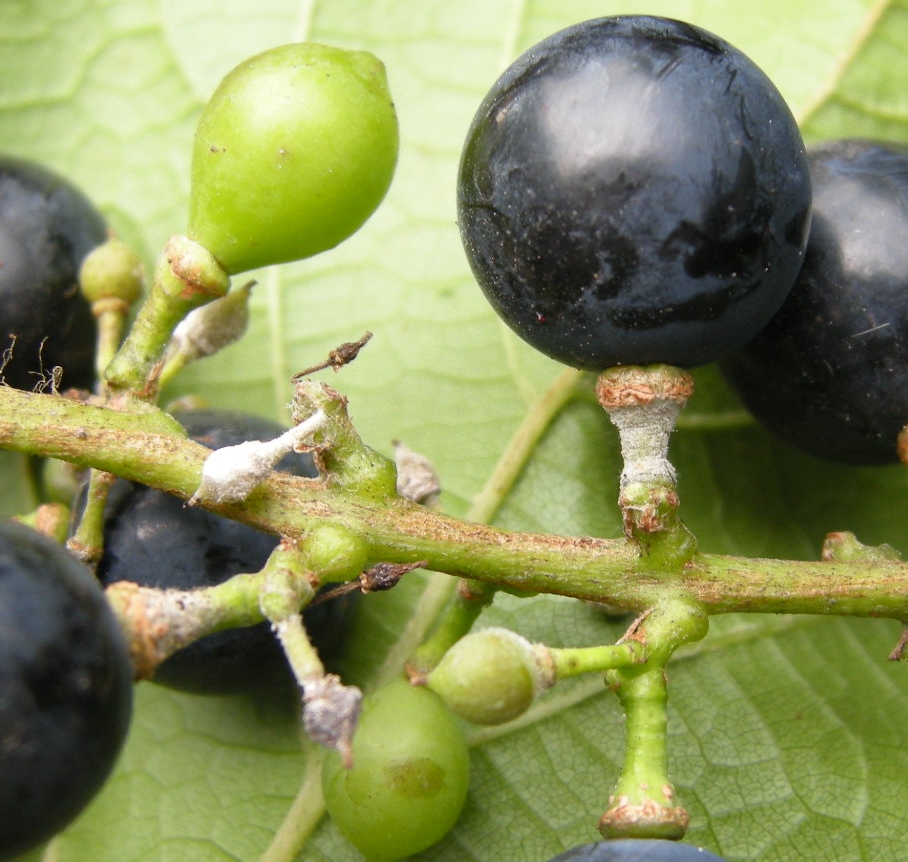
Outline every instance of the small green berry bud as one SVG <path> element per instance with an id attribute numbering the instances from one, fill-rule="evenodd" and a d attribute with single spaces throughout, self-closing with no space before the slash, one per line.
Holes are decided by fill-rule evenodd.
<path id="1" fill-rule="evenodd" d="M 464 636 L 450 648 L 436 668 L 427 675 L 426 684 L 441 697 L 452 711 L 466 720 L 483 725 L 501 724 L 517 717 L 527 710 L 539 694 L 554 683 L 554 670 L 545 647 L 531 642 L 511 631 L 503 628 L 490 628 Z"/>
<path id="2" fill-rule="evenodd" d="M 87 255 L 82 263 L 79 274 L 80 289 L 84 297 L 93 305 L 102 300 L 120 300 L 128 306 L 136 302 L 142 295 L 145 281 L 144 270 L 140 257 L 128 246 L 119 239 L 111 238 Z"/>

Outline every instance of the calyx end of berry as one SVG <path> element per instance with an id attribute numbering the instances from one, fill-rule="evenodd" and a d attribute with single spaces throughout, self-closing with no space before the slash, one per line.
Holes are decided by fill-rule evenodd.
<path id="1" fill-rule="evenodd" d="M 193 308 L 227 294 L 229 287 L 229 276 L 211 252 L 201 244 L 183 235 L 174 235 L 168 241 L 156 264 L 155 283 L 168 296 L 185 301 Z"/>
<path id="2" fill-rule="evenodd" d="M 639 803 L 630 802 L 626 796 L 612 801 L 610 808 L 602 815 L 598 823 L 599 831 L 605 839 L 628 838 L 656 838 L 674 840 L 680 840 L 686 834 L 689 823 L 689 814 L 683 807 L 660 803 L 651 798 Z M 662 789 L 662 794 L 669 803 L 674 793 L 669 784 Z"/>
<path id="3" fill-rule="evenodd" d="M 682 407 L 693 394 L 694 386 L 692 374 L 683 369 L 668 365 L 650 365 L 648 366 L 619 366 L 602 372 L 597 380 L 596 391 L 599 402 L 608 411 L 620 408 L 650 404 L 654 401 L 672 401 Z"/>

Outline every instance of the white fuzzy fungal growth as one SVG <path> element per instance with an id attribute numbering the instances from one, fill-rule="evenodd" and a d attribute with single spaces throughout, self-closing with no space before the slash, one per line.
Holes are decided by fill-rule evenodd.
<path id="1" fill-rule="evenodd" d="M 265 480 L 280 460 L 292 451 L 303 451 L 311 442 L 311 435 L 324 426 L 326 419 L 324 412 L 320 410 L 308 419 L 270 441 L 250 441 L 212 451 L 204 463 L 199 488 L 190 500 L 190 505 L 205 500 L 216 503 L 234 503 L 244 501 L 260 483 Z"/>
<path id="2" fill-rule="evenodd" d="M 249 318 L 248 302 L 254 282 L 250 282 L 213 301 L 191 311 L 176 327 L 173 334 L 173 341 L 178 351 L 184 353 L 189 361 L 213 355 L 241 338 L 247 329 Z"/>

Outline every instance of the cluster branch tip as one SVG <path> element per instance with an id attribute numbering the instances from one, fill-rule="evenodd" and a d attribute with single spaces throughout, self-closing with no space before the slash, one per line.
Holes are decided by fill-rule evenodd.
<path id="1" fill-rule="evenodd" d="M 609 801 L 609 807 L 599 820 L 599 830 L 605 838 L 640 837 L 679 839 L 685 834 L 689 821 L 688 812 L 676 801 L 675 790 L 668 773 L 667 729 L 667 686 L 665 665 L 679 646 L 704 638 L 708 630 L 709 618 L 702 606 L 684 599 L 668 599 L 645 612 L 631 627 L 621 642 L 636 641 L 643 645 L 646 653 L 645 661 L 608 670 L 605 675 L 606 683 L 617 695 L 625 712 L 625 758 L 617 786 Z"/>
<path id="2" fill-rule="evenodd" d="M 222 630 L 269 622 L 282 648 L 301 691 L 304 727 L 310 738 L 324 746 L 337 749 L 346 763 L 351 762 L 352 741 L 363 695 L 358 688 L 344 685 L 336 675 L 328 674 L 308 636 L 302 616 L 303 609 L 312 601 L 321 578 L 310 570 L 310 557 L 303 541 L 287 540 L 280 542 L 259 572 L 234 575 L 222 584 L 188 590 L 151 588 L 122 580 L 107 587 L 106 594 L 126 636 L 136 680 L 151 679 L 160 665 L 175 653 L 206 636 Z"/>
<path id="3" fill-rule="evenodd" d="M 269 620 L 302 693 L 304 728 L 310 739 L 325 747 L 337 750 L 346 767 L 352 766 L 352 742 L 362 704 L 362 691 L 356 687 L 344 685 L 337 675 L 327 673 L 305 629 L 301 609 L 312 601 L 315 594 L 313 583 L 315 577 L 309 570 L 310 561 L 304 543 L 284 540 L 273 552 L 262 571 L 263 581 L 258 601 L 263 615 Z"/>
<path id="4" fill-rule="evenodd" d="M 295 396 L 290 404 L 292 420 L 298 424 L 305 423 L 311 416 L 321 413 L 325 416 L 324 427 L 314 435 L 313 456 L 321 474 L 327 478 L 329 486 L 341 488 L 377 503 L 397 498 L 397 473 L 393 462 L 364 443 L 349 416 L 347 398 L 327 384 L 306 379 L 295 379 Z"/>

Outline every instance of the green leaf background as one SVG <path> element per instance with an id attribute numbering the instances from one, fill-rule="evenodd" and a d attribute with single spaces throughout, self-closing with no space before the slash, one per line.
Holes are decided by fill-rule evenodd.
<path id="1" fill-rule="evenodd" d="M 397 175 L 384 205 L 356 237 L 313 260 L 256 273 L 252 324 L 246 340 L 186 372 L 165 396 L 202 395 L 214 405 L 237 405 L 286 421 L 291 375 L 369 328 L 376 336 L 357 362 L 331 381 L 349 396 L 353 416 L 367 442 L 387 452 L 396 438 L 431 457 L 443 479 L 445 510 L 467 515 L 515 433 L 539 414 L 539 402 L 562 370 L 512 337 L 486 305 L 467 270 L 455 222 L 455 177 L 463 134 L 485 91 L 515 54 L 561 26 L 599 15 L 640 11 L 682 18 L 712 30 L 748 52 L 779 85 L 809 140 L 846 135 L 908 138 L 908 2 L 872 0 L 727 0 L 624 2 L 577 0 L 0 0 L 0 150 L 40 160 L 68 175 L 97 201 L 121 236 L 138 247 L 149 265 L 169 235 L 184 230 L 194 121 L 219 78 L 244 57 L 276 44 L 308 38 L 371 50 L 385 60 L 401 121 L 402 147 Z M 671 768 L 692 823 L 688 839 L 733 860 L 903 860 L 908 806 L 908 753 L 902 736 L 908 704 L 908 669 L 885 662 L 899 630 L 892 622 L 752 617 L 715 620 L 709 637 L 670 666 Z M 57 862 L 213 862 L 258 860 L 286 817 L 306 767 L 292 708 L 276 702 L 183 696 L 145 684 L 138 687 L 134 729 L 115 776 L 92 806 L 47 852 Z M 888 542 L 907 552 L 905 469 L 841 469 L 798 454 L 748 423 L 714 371 L 698 371 L 698 391 L 672 444 L 686 521 L 708 551 L 815 559 L 826 531 L 850 528 L 866 543 Z M 622 712 L 597 678 L 557 687 L 525 718 L 503 729 L 472 731 L 473 775 L 467 808 L 453 833 L 419 859 L 440 862 L 542 862 L 563 849 L 597 839 L 595 825 L 616 779 L 622 750 Z M 578 397 L 559 412 L 512 483 L 484 491 L 496 521 L 511 528 L 618 536 L 616 437 L 595 405 Z M 349 678 L 367 684 L 403 632 L 428 624 L 438 582 L 415 577 L 398 590 L 363 601 L 347 663 Z M 503 624 L 551 644 L 592 644 L 615 638 L 625 624 L 565 598 L 499 598 L 480 622 Z M 326 819 L 302 849 L 276 858 L 339 862 L 360 860 Z M 30 506 L 18 458 L 0 460 L 8 511 Z"/>

